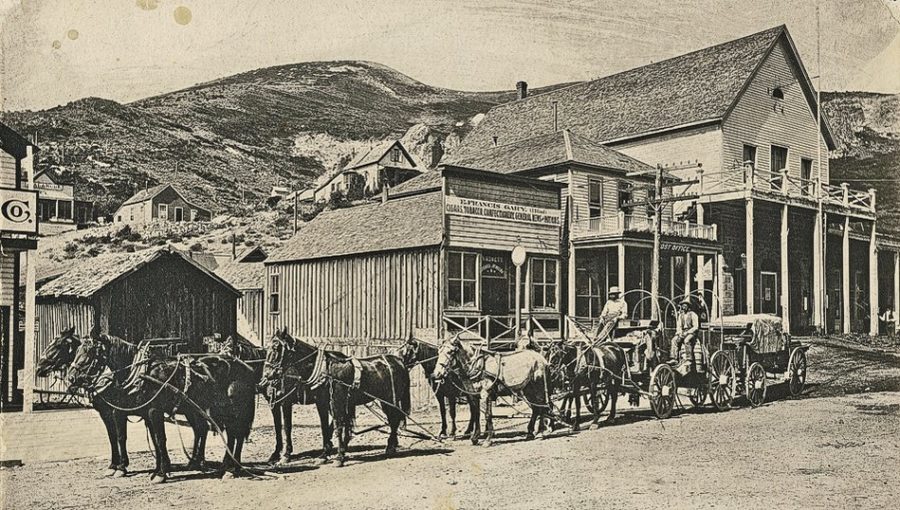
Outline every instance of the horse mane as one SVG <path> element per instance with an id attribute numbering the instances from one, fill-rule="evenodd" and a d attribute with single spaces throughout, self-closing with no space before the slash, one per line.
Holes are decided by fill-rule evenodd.
<path id="1" fill-rule="evenodd" d="M 96 340 L 104 342 L 107 350 L 107 365 L 114 371 L 122 370 L 132 364 L 139 349 L 138 345 L 132 343 L 115 336 L 104 334 L 100 334 Z"/>

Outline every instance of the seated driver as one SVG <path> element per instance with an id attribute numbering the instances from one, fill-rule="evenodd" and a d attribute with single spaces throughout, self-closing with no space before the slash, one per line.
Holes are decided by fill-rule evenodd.
<path id="1" fill-rule="evenodd" d="M 676 316 L 676 333 L 672 340 L 670 353 L 673 360 L 679 361 L 679 352 L 682 346 L 686 345 L 689 356 L 685 355 L 684 360 L 690 359 L 691 372 L 696 370 L 695 349 L 699 327 L 699 317 L 692 309 L 691 303 L 689 299 L 684 299 L 679 306 L 679 310 Z"/>
<path id="2" fill-rule="evenodd" d="M 627 319 L 628 313 L 628 306 L 618 286 L 613 286 L 609 288 L 608 299 L 604 305 L 600 315 L 603 325 L 602 331 L 606 331 L 609 339 L 615 337 L 615 331 L 619 320 Z"/>

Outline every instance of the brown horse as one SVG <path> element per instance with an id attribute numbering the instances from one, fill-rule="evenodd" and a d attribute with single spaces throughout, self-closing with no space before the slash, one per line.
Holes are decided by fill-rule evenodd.
<path id="1" fill-rule="evenodd" d="M 273 414 L 276 444 L 275 449 L 269 458 L 269 462 L 288 462 L 293 451 L 292 436 L 292 414 L 294 405 L 315 404 L 319 417 L 323 444 L 323 448 L 319 458 L 323 461 L 334 449 L 332 442 L 333 428 L 329 420 L 330 396 L 326 388 L 322 387 L 312 391 L 307 383 L 312 372 L 312 362 L 317 353 L 316 347 L 292 337 L 284 328 L 274 333 L 266 349 L 266 359 L 259 390 L 268 400 Z M 334 356 L 347 358 L 342 354 L 332 350 Z"/>
<path id="2" fill-rule="evenodd" d="M 583 341 L 563 341 L 552 344 L 547 351 L 547 358 L 552 368 L 550 373 L 561 374 L 554 379 L 560 379 L 562 384 L 567 387 L 568 396 L 562 407 L 574 404 L 575 410 L 575 418 L 571 428 L 576 431 L 580 429 L 581 395 L 582 387 L 587 386 L 593 418 L 589 427 L 594 428 L 598 425 L 601 409 L 598 399 L 598 388 L 605 389 L 610 407 L 607 423 L 613 421 L 616 416 L 616 406 L 621 384 L 621 377 L 625 368 L 626 358 L 624 351 L 613 342 L 605 342 L 594 345 Z"/>
<path id="3" fill-rule="evenodd" d="M 338 438 L 338 467 L 344 466 L 346 459 L 346 453 L 355 420 L 355 406 L 378 402 L 389 426 L 390 431 L 385 454 L 390 455 L 396 452 L 398 445 L 398 427 L 405 422 L 411 408 L 409 371 L 401 358 L 392 354 L 385 354 L 364 358 L 347 358 L 319 349 L 310 380 L 310 387 L 314 389 L 318 387 L 327 388 L 330 397 L 331 409 Z"/>
<path id="4" fill-rule="evenodd" d="M 544 435 L 546 428 L 545 418 L 549 418 L 552 405 L 550 398 L 550 376 L 547 362 L 541 354 L 531 350 L 526 350 L 509 353 L 498 353 L 479 348 L 475 349 L 461 342 L 457 336 L 444 341 L 439 350 L 434 376 L 438 380 L 443 380 L 453 372 L 459 377 L 465 391 L 479 394 L 484 407 L 485 427 L 486 436 L 484 445 L 488 446 L 492 443 L 494 430 L 492 421 L 491 402 L 499 394 L 507 392 L 519 396 L 528 403 L 532 410 L 532 415 L 527 430 L 526 439 L 534 439 L 534 424 L 540 419 L 538 432 Z M 480 423 L 476 422 L 472 437 L 472 443 L 477 444 L 480 438 Z"/>
<path id="5" fill-rule="evenodd" d="M 470 437 L 475 424 L 479 419 L 478 395 L 462 392 L 462 383 L 455 374 L 451 374 L 443 380 L 436 380 L 434 376 L 438 355 L 438 347 L 423 341 L 410 337 L 400 349 L 398 353 L 409 370 L 417 364 L 421 365 L 438 402 L 441 416 L 441 430 L 438 438 L 446 438 L 448 433 L 447 411 L 449 410 L 450 424 L 449 437 L 455 437 L 457 429 L 456 422 L 456 411 L 457 401 L 460 395 L 464 394 L 470 409 L 470 419 L 463 437 Z"/>
<path id="6" fill-rule="evenodd" d="M 255 394 L 260 372 L 232 356 L 207 354 L 199 356 L 151 357 L 145 362 L 134 365 L 125 388 L 136 401 L 145 402 L 147 407 L 147 421 L 150 427 L 156 454 L 156 465 L 150 479 L 156 484 L 166 481 L 170 467 L 170 460 L 165 442 L 164 415 L 193 410 L 208 420 L 213 427 L 227 438 L 226 452 L 222 464 L 223 478 L 231 478 L 239 472 L 243 445 L 251 430 L 255 411 Z"/>

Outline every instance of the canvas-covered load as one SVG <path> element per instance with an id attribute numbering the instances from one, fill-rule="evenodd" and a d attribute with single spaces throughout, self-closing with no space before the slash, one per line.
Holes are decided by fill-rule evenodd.
<path id="1" fill-rule="evenodd" d="M 752 341 L 748 344 L 756 353 L 771 353 L 780 351 L 785 348 L 785 339 L 783 334 L 782 319 L 778 316 L 766 314 L 743 314 L 739 315 L 727 316 L 712 323 L 726 330 L 731 329 L 745 329 L 749 324 L 752 335 Z"/>

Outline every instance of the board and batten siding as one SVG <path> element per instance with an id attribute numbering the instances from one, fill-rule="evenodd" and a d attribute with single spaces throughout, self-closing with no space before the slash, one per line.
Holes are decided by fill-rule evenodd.
<path id="1" fill-rule="evenodd" d="M 783 40 L 773 49 L 723 124 L 723 164 L 727 167 L 743 158 L 743 144 L 755 145 L 757 149 L 757 168 L 771 172 L 770 158 L 771 144 L 788 148 L 788 175 L 800 178 L 801 158 L 813 160 L 812 177 L 817 177 L 817 139 L 822 145 L 822 168 L 824 181 L 828 183 L 828 148 L 817 126 L 816 117 L 805 97 L 797 76 L 787 59 Z M 783 101 L 772 98 L 772 88 L 779 86 L 785 95 Z"/>
<path id="2" fill-rule="evenodd" d="M 38 324 L 33 363 L 36 365 L 46 347 L 50 345 L 62 331 L 70 327 L 75 327 L 75 333 L 83 337 L 90 336 L 94 322 L 94 312 L 91 305 L 83 302 L 56 301 L 51 303 L 39 303 L 36 307 L 36 315 Z M 35 387 L 37 391 L 63 393 L 67 392 L 67 384 L 55 377 L 41 377 L 35 376 Z"/>
<path id="3" fill-rule="evenodd" d="M 0 306 L 13 306 L 14 300 L 15 283 L 14 279 L 15 265 L 15 259 L 17 253 L 0 254 Z"/>
<path id="4" fill-rule="evenodd" d="M 266 292 L 267 331 L 272 332 L 284 327 L 292 335 L 320 345 L 337 346 L 361 346 L 398 345 L 417 329 L 438 330 L 440 318 L 441 288 L 440 249 L 434 248 L 373 253 L 344 257 L 290 262 L 267 265 Z M 271 314 L 269 298 L 272 274 L 280 274 L 280 312 Z"/>
<path id="5" fill-rule="evenodd" d="M 266 345 L 265 330 L 265 295 L 263 289 L 244 289 L 237 303 L 239 313 L 241 313 L 246 320 L 250 328 L 256 336 L 261 345 Z"/>

